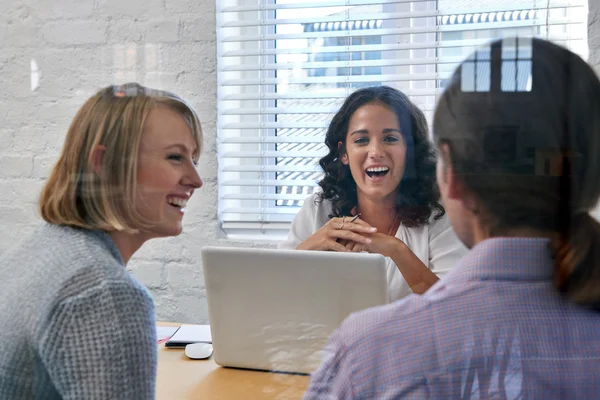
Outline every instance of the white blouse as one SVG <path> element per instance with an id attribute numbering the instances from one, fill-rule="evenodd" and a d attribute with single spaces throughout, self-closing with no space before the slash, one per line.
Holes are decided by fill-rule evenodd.
<path id="1" fill-rule="evenodd" d="M 446 215 L 436 221 L 432 219 L 437 214 L 433 212 L 431 218 L 431 224 L 415 228 L 406 227 L 401 224 L 394 236 L 403 241 L 420 260 L 434 273 L 439 277 L 450 270 L 467 251 L 465 247 L 455 234 Z M 323 226 L 327 222 L 332 211 L 332 206 L 330 200 L 317 201 L 317 194 L 313 194 L 306 200 L 293 221 L 287 239 L 277 246 L 281 249 L 294 249 Z M 413 292 L 391 258 L 387 258 L 387 266 L 388 294 L 390 302 L 400 299 Z"/>

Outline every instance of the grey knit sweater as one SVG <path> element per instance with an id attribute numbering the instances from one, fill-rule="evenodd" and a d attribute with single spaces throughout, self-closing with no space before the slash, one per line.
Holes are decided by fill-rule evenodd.
<path id="1" fill-rule="evenodd" d="M 44 224 L 34 234 L 19 245 L 0 256 L 0 399 L 154 399 L 157 350 L 153 301 L 148 291 L 127 272 L 117 249 L 109 235 L 99 231 L 89 231 L 54 225 Z"/>

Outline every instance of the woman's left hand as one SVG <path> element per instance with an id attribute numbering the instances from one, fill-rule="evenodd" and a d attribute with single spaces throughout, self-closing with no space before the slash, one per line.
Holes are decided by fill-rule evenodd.
<path id="1" fill-rule="evenodd" d="M 344 245 L 353 252 L 359 252 L 366 251 L 370 253 L 376 253 L 381 254 L 386 257 L 392 257 L 395 252 L 397 252 L 398 248 L 402 246 L 407 246 L 401 240 L 395 237 L 381 233 L 375 233 L 371 234 L 365 235 L 372 240 L 369 244 L 358 243 L 350 241 Z"/>
<path id="2" fill-rule="evenodd" d="M 372 233 L 365 236 L 371 239 L 371 243 L 367 244 L 358 243 L 350 241 L 344 244 L 348 249 L 354 252 L 366 251 L 372 253 L 377 253 L 391 258 L 402 275 L 411 288 L 414 293 L 421 294 L 428 290 L 439 278 L 417 257 L 403 241 L 393 236 L 386 235 L 381 233 Z"/>

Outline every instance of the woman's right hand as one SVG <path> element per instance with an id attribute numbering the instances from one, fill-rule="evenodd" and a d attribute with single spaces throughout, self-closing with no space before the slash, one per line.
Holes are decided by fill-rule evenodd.
<path id="1" fill-rule="evenodd" d="M 372 240 L 360 234 L 372 234 L 376 232 L 376 228 L 371 226 L 367 223 L 359 219 L 350 223 L 351 217 L 337 217 L 331 219 L 316 232 L 308 238 L 297 247 L 298 250 L 315 250 L 328 251 L 351 252 L 352 250 L 343 245 L 348 242 L 353 242 L 368 245 Z"/>

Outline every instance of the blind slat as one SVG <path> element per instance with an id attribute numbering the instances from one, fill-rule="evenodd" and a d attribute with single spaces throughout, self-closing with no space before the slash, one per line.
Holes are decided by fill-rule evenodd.
<path id="1" fill-rule="evenodd" d="M 245 100 L 273 100 L 292 99 L 296 100 L 317 99 L 345 99 L 348 95 L 347 90 L 329 91 L 324 90 L 317 92 L 300 92 L 278 93 L 257 93 L 257 92 L 226 95 L 222 96 L 221 101 Z M 409 96 L 427 96 L 436 95 L 440 91 L 437 89 L 424 89 L 422 90 L 407 90 L 403 92 Z"/>
<path id="2" fill-rule="evenodd" d="M 244 222 L 253 222 L 257 223 L 259 222 L 263 223 L 267 222 L 274 223 L 282 223 L 287 222 L 289 230 L 289 224 L 293 219 L 295 215 L 289 214 L 274 214 L 272 215 L 260 212 L 260 209 L 257 209 L 255 214 L 235 214 L 232 212 L 225 212 L 221 211 L 220 219 L 224 226 L 226 222 L 233 222 L 237 223 Z M 297 211 L 300 208 L 296 208 Z"/>
<path id="3" fill-rule="evenodd" d="M 338 76 L 316 77 L 290 78 L 276 78 L 242 79 L 223 80 L 221 83 L 222 86 L 237 86 L 260 85 L 295 84 L 322 84 L 351 82 L 352 83 L 380 82 L 384 81 L 391 82 L 429 80 L 439 79 L 439 75 L 434 73 L 417 73 L 413 74 L 390 74 L 374 75 Z"/>
<path id="4" fill-rule="evenodd" d="M 280 151 L 243 151 L 235 152 L 224 152 L 220 154 L 220 158 L 270 158 L 270 159 L 278 157 L 301 158 L 319 158 L 325 155 L 323 152 L 309 151 L 294 151 L 290 152 Z"/>
<path id="5" fill-rule="evenodd" d="M 410 60 L 395 59 L 344 61 L 330 62 L 308 62 L 304 63 L 300 66 L 292 63 L 275 63 L 265 64 L 233 65 L 219 70 L 223 72 L 236 71 L 249 71 L 262 70 L 266 71 L 275 70 L 298 69 L 336 68 L 349 67 L 347 68 L 358 67 L 362 68 L 367 67 L 380 67 L 397 66 L 416 65 L 439 64 L 455 64 L 462 61 L 465 57 L 447 57 L 437 58 L 417 58 Z"/>
<path id="6" fill-rule="evenodd" d="M 272 194 L 250 193 L 237 193 L 235 194 L 225 194 L 221 197 L 224 199 L 233 200 L 272 200 L 295 201 L 302 201 L 306 199 L 307 195 L 305 194 Z"/>
<path id="7" fill-rule="evenodd" d="M 258 210 L 263 213 L 268 213 L 272 215 L 275 214 L 284 214 L 295 215 L 299 209 L 296 207 L 283 207 L 277 208 L 273 207 L 256 209 L 258 208 L 242 207 L 239 208 L 231 209 L 232 210 L 226 209 L 222 212 L 228 213 L 247 214 L 256 214 Z"/>
<path id="8" fill-rule="evenodd" d="M 352 19 L 342 15 L 331 15 L 333 16 L 319 17 L 309 17 L 289 19 L 266 19 L 242 21 L 234 21 L 225 23 L 220 26 L 223 28 L 237 27 L 260 26 L 294 24 L 340 22 L 344 22 Z M 389 13 L 383 14 L 379 13 L 375 14 L 364 14 L 360 16 L 360 19 L 356 18 L 355 20 L 362 21 L 364 20 L 369 21 L 382 20 L 429 17 L 435 17 L 440 14 L 436 11 L 423 11 L 425 12 L 393 13 Z"/>
<path id="9" fill-rule="evenodd" d="M 303 143 L 307 144 L 311 143 L 318 144 L 322 144 L 325 134 L 325 129 L 320 129 L 322 130 L 316 131 L 321 133 L 319 135 L 303 136 L 281 136 L 283 135 L 267 137 L 267 136 L 261 138 L 259 142 L 262 143 Z M 236 144 L 257 143 L 256 138 L 250 137 L 244 137 L 234 136 L 232 137 L 225 137 L 221 139 L 221 144 Z"/>
<path id="10" fill-rule="evenodd" d="M 222 115 L 245 115 L 268 114 L 279 114 L 283 115 L 298 114 L 328 114 L 335 113 L 339 109 L 339 105 L 334 107 L 328 108 L 311 108 L 307 107 L 289 108 L 280 108 L 276 107 L 272 108 L 244 108 L 230 109 L 222 113 Z"/>
<path id="11" fill-rule="evenodd" d="M 452 14 L 444 14 L 436 10 L 432 11 L 420 11 L 385 13 L 362 14 L 356 17 L 341 15 L 333 15 L 322 17 L 310 17 L 286 19 L 269 19 L 239 20 L 227 22 L 221 25 L 222 28 L 277 25 L 321 23 L 355 21 L 376 21 L 395 20 L 414 18 L 425 18 L 430 17 L 443 18 L 444 16 L 473 15 L 473 10 L 465 9 L 452 10 Z M 485 13 L 489 14 L 496 13 L 515 12 L 519 13 L 522 11 L 532 12 L 563 9 L 568 6 L 553 3 L 548 8 L 544 2 L 530 7 L 523 5 L 519 6 L 498 4 L 492 7 L 486 8 Z M 582 5 L 569 6 L 572 9 L 579 7 L 585 7 Z"/>
<path id="12" fill-rule="evenodd" d="M 435 25 L 421 28 L 415 27 L 408 28 L 370 29 L 342 31 L 308 32 L 288 34 L 271 34 L 228 36 L 222 39 L 222 43 L 235 42 L 251 42 L 281 40 L 331 38 L 380 36 L 425 34 L 429 33 L 434 34 L 441 31 L 450 32 L 473 31 L 495 29 L 525 27 L 536 27 L 558 25 L 579 25 L 585 22 L 571 22 L 565 18 L 549 20 L 548 23 L 542 21 L 534 22 L 528 20 L 522 21 L 516 21 L 468 24 L 460 24 L 444 26 L 443 29 Z"/>
<path id="13" fill-rule="evenodd" d="M 317 186 L 317 182 L 312 180 L 304 180 L 300 179 L 290 180 L 284 180 L 266 179 L 262 180 L 258 179 L 246 179 L 242 180 L 225 180 L 220 184 L 224 187 L 231 186 L 274 186 Z"/>
<path id="14" fill-rule="evenodd" d="M 258 230 L 281 230 L 287 232 L 289 228 L 289 224 L 284 223 L 270 222 L 265 223 L 245 222 L 224 222 L 222 225 L 223 229 L 247 230 L 251 231 Z"/>
<path id="15" fill-rule="evenodd" d="M 311 172 L 320 173 L 322 169 L 318 166 L 314 165 L 240 165 L 238 166 L 231 166 L 223 167 L 223 172 Z"/>
<path id="16" fill-rule="evenodd" d="M 251 5 L 224 7 L 217 11 L 222 13 L 239 12 L 256 11 L 279 10 L 308 8 L 331 7 L 354 6 L 370 5 L 389 4 L 399 4 L 414 3 L 414 0 L 324 0 L 324 1 L 309 3 L 302 2 L 296 3 L 287 3 L 266 4 L 262 3 L 255 5 Z"/>
<path id="17" fill-rule="evenodd" d="M 441 41 L 428 41 L 421 43 L 391 43 L 368 45 L 330 46 L 316 47 L 290 48 L 239 50 L 223 51 L 219 57 L 241 57 L 298 54 L 329 53 L 337 53 L 367 51 L 394 51 L 407 50 L 434 49 L 453 48 L 460 47 L 471 48 L 482 45 L 489 42 L 490 38 L 482 39 L 455 40 Z M 550 35 L 548 39 L 554 41 L 564 41 L 568 40 L 573 41 L 584 40 L 584 38 L 571 35 L 555 35 Z"/>

